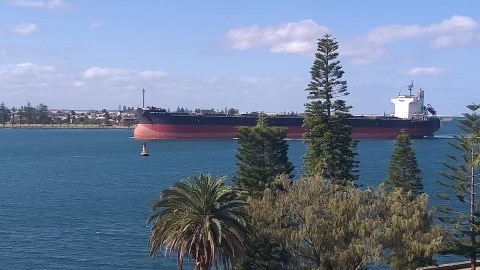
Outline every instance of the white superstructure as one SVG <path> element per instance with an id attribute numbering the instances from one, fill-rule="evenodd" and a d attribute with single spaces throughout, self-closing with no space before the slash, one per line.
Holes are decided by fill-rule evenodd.
<path id="1" fill-rule="evenodd" d="M 406 119 L 410 119 L 414 118 L 423 117 L 427 115 L 427 111 L 424 102 L 424 91 L 420 89 L 418 90 L 416 95 L 412 95 L 413 83 L 408 85 L 409 95 L 400 95 L 396 98 L 392 98 L 391 101 L 395 107 L 394 116 L 399 118 Z"/>

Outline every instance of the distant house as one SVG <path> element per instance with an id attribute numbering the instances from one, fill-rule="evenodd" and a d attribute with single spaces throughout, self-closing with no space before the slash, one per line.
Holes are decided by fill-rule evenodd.
<path id="1" fill-rule="evenodd" d="M 130 126 L 138 123 L 138 119 L 136 115 L 134 114 L 123 114 L 122 113 L 120 122 L 117 124 L 124 126 Z"/>

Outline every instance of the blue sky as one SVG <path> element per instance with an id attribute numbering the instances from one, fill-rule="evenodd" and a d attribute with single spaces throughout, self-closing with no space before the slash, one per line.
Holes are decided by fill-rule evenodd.
<path id="1" fill-rule="evenodd" d="M 480 56 L 480 2 L 472 0 L 400 1 L 365 0 L 361 1 L 292 1 L 254 0 L 238 1 L 82 0 L 0 0 L 0 99 L 8 107 L 43 103 L 54 109 L 115 109 L 122 105 L 138 107 L 142 105 L 142 87 L 146 90 L 146 105 L 175 109 L 179 107 L 220 109 L 234 107 L 243 112 L 252 111 L 280 112 L 287 111 L 303 111 L 307 93 L 305 89 L 309 81 L 317 40 L 327 33 L 333 35 L 339 43 L 339 56 L 350 94 L 346 99 L 354 114 L 380 114 L 394 112 L 390 99 L 406 91 L 406 87 L 412 80 L 416 88 L 425 90 L 426 103 L 432 104 L 441 115 L 460 115 L 468 104 L 480 102 L 480 88 L 478 84 Z"/>

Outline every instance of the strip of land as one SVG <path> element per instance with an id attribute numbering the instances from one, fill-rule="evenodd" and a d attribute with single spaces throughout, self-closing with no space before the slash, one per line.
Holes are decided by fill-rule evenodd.
<path id="1" fill-rule="evenodd" d="M 0 128 L 7 128 L 38 129 L 134 129 L 135 125 L 126 126 L 118 125 L 112 125 L 90 124 L 21 124 L 3 123 L 5 124 L 0 124 Z"/>

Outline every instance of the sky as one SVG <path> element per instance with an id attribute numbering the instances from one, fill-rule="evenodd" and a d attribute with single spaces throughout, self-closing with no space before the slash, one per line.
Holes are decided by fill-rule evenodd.
<path id="1" fill-rule="evenodd" d="M 326 34 L 333 36 L 339 44 L 339 59 L 350 94 L 344 98 L 354 114 L 377 114 L 392 113 L 394 109 L 390 99 L 407 92 L 407 85 L 413 81 L 415 89 L 424 89 L 426 104 L 432 105 L 440 115 L 459 115 L 468 111 L 466 105 L 480 102 L 480 87 L 477 82 L 480 75 L 480 2 L 475 0 L 398 1 L 370 0 L 335 1 L 313 0 L 211 1 L 111 0 L 0 0 L 0 101 L 8 107 L 45 104 L 51 109 L 117 109 L 121 106 L 142 107 L 142 89 L 145 89 L 145 105 L 174 109 L 178 107 L 212 109 L 236 108 L 243 112 L 259 111 L 270 112 L 303 112 L 307 97 L 306 88 L 311 79 L 310 71 L 315 57 L 317 41 Z"/>

